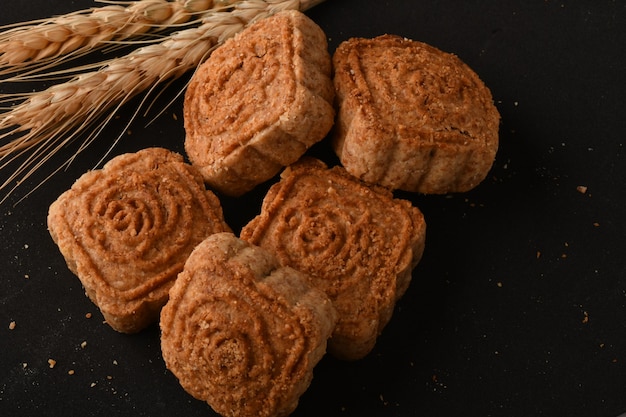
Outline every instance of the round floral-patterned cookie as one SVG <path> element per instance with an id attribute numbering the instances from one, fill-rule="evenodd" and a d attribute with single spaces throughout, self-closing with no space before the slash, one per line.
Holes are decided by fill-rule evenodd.
<path id="1" fill-rule="evenodd" d="M 299 398 L 311 382 L 314 367 L 325 353 L 327 340 L 336 321 L 336 313 L 332 304 L 323 292 L 312 287 L 302 273 L 287 267 L 281 267 L 276 258 L 268 252 L 237 238 L 232 233 L 221 233 L 210 236 L 193 251 L 170 293 L 170 299 L 162 311 L 160 320 L 162 353 L 166 364 L 185 390 L 196 398 L 205 401 L 217 412 L 224 416 L 286 416 L 296 408 Z"/>
<path id="2" fill-rule="evenodd" d="M 88 172 L 80 178 L 50 206 L 47 220 L 50 233 L 65 258 L 69 268 L 78 276 L 91 300 L 99 307 L 107 323 L 117 331 L 128 333 L 136 332 L 157 321 L 160 310 L 167 300 L 169 289 L 194 247 L 211 234 L 231 230 L 224 220 L 219 199 L 205 187 L 200 174 L 179 155 L 163 148 L 149 148 L 138 152 L 121 155 L 108 162 L 102 169 Z"/>

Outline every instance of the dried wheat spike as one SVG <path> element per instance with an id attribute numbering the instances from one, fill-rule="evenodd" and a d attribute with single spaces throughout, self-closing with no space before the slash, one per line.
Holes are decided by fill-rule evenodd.
<path id="1" fill-rule="evenodd" d="M 209 10 L 224 8 L 234 1 L 190 0 L 137 0 L 132 2 L 109 2 L 106 6 L 92 8 L 47 19 L 5 26 L 5 31 L 0 33 L 0 75 L 35 67 L 43 67 L 68 54 L 80 55 L 113 42 L 123 42 L 150 33 L 158 32 L 188 23 Z M 153 38 L 155 42 L 159 39 Z"/>

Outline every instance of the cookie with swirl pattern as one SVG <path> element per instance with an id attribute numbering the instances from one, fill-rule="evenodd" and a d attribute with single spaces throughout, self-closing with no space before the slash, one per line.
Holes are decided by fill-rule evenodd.
<path id="1" fill-rule="evenodd" d="M 169 290 L 193 248 L 211 234 L 230 230 L 224 219 L 220 202 L 214 194 L 205 188 L 200 174 L 179 155 L 163 148 L 149 148 L 138 152 L 120 155 L 109 161 L 102 169 L 89 172 L 82 176 L 50 206 L 47 220 L 49 231 L 72 272 L 78 276 L 89 297 L 100 309 L 107 323 L 115 330 L 126 333 L 134 333 L 157 321 L 160 310 L 167 300 Z"/>
<path id="2" fill-rule="evenodd" d="M 327 342 L 336 321 L 336 312 L 326 294 L 310 285 L 304 274 L 289 267 L 282 267 L 274 256 L 267 251 L 235 237 L 232 233 L 219 233 L 209 237 L 194 250 L 170 292 L 170 299 L 162 311 L 160 320 L 162 353 L 167 367 L 178 379 L 182 387 L 195 398 L 207 402 L 216 412 L 226 417 L 269 417 L 286 416 L 295 410 L 300 397 L 310 385 L 313 375 L 313 369 L 325 353 Z"/>
<path id="3" fill-rule="evenodd" d="M 313 285 L 325 291 L 334 304 L 339 314 L 339 321 L 329 342 L 329 352 L 341 359 L 353 360 L 363 358 L 374 346 L 377 338 L 390 319 L 396 303 L 408 288 L 413 270 L 421 258 L 424 249 L 426 225 L 422 212 L 408 201 L 394 198 L 390 191 L 381 187 L 372 186 L 360 181 L 338 166 L 329 169 L 322 161 L 308 157 L 282 171 L 280 181 L 271 187 L 264 199 L 260 214 L 243 227 L 240 237 L 275 254 L 283 265 L 287 265 L 306 273 Z"/>
<path id="4" fill-rule="evenodd" d="M 439 194 L 468 191 L 478 185 L 487 175 L 495 159 L 499 141 L 499 114 L 489 89 L 474 71 L 458 57 L 427 44 L 393 35 L 384 35 L 374 38 L 352 38 L 341 43 L 332 56 L 338 113 L 333 138 L 333 146 L 342 163 L 350 173 L 363 180 L 393 189 L 430 194 Z"/>
<path id="5" fill-rule="evenodd" d="M 310 147 L 324 138 L 334 124 L 333 88 L 330 76 L 331 60 L 327 47 L 326 36 L 320 27 L 304 14 L 296 10 L 286 10 L 252 24 L 213 52 L 194 74 L 186 91 L 184 102 L 185 150 L 192 164 L 198 168 L 211 188 L 227 195 L 240 195 L 278 174 L 282 168 L 296 161 Z"/>

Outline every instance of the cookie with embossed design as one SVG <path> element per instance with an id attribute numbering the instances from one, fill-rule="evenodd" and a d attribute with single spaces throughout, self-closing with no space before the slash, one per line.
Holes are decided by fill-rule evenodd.
<path id="1" fill-rule="evenodd" d="M 325 137 L 334 123 L 333 88 L 330 77 L 331 61 L 325 34 L 319 26 L 300 11 L 288 10 L 256 22 L 223 44 L 198 68 L 187 89 L 184 102 L 185 150 L 192 164 L 198 168 L 211 188 L 227 195 L 237 196 L 246 192 L 277 174 L 282 168 L 296 161 L 311 146 Z"/>
<path id="2" fill-rule="evenodd" d="M 136 332 L 157 321 L 160 310 L 167 300 L 169 290 L 193 248 L 211 234 L 230 230 L 223 217 L 220 201 L 213 193 L 205 188 L 202 178 L 195 168 L 184 162 L 182 156 L 161 148 L 149 148 L 144 150 L 115 157 L 100 170 L 91 171 L 81 177 L 50 206 L 47 220 L 50 233 L 65 259 L 69 268 L 81 281 L 89 297 L 100 309 L 107 323 L 115 330 L 126 333 Z"/>
<path id="3" fill-rule="evenodd" d="M 342 163 L 349 172 L 363 180 L 393 189 L 430 194 L 439 194 L 467 191 L 477 186 L 487 175 L 494 161 L 498 147 L 499 114 L 494 104 L 490 91 L 473 70 L 456 56 L 424 43 L 392 35 L 384 35 L 371 39 L 353 38 L 341 43 L 333 55 L 334 83 L 338 108 L 337 121 L 333 136 L 333 146 Z"/>
<path id="4" fill-rule="evenodd" d="M 394 198 L 390 191 L 382 187 L 369 185 L 355 178 L 339 166 L 330 169 L 318 159 L 307 158 L 283 170 L 280 181 L 271 187 L 264 199 L 260 214 L 249 222 L 241 231 L 241 238 L 260 246 L 275 254 L 283 265 L 287 265 L 306 273 L 316 287 L 325 291 L 334 304 L 339 314 L 339 320 L 329 341 L 329 351 L 338 358 L 350 360 L 360 359 L 370 352 L 383 329 L 390 319 L 397 301 L 408 288 L 414 268 L 420 260 L 424 249 L 426 225 L 422 213 L 408 201 Z"/>
<path id="5" fill-rule="evenodd" d="M 195 398 L 206 402 L 219 414 L 226 417 L 250 416 L 269 417 L 287 416 L 296 408 L 300 397 L 310 385 L 314 368 L 325 353 L 327 342 L 336 321 L 336 311 L 327 296 L 321 291 L 311 286 L 304 274 L 291 268 L 282 266 L 270 252 L 237 238 L 231 233 L 219 233 L 209 237 L 194 250 L 170 292 L 170 299 L 162 311 L 160 320 L 162 353 L 167 367 L 178 379 L 182 387 Z"/>

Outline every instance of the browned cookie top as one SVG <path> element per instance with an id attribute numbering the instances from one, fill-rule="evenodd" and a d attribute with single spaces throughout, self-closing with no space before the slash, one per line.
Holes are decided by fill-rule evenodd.
<path id="1" fill-rule="evenodd" d="M 286 416 L 295 409 L 299 398 L 311 382 L 313 369 L 325 352 L 326 344 L 336 320 L 336 313 L 330 301 L 323 292 L 312 287 L 302 273 L 280 265 L 274 256 L 263 249 L 243 241 L 228 232 L 210 236 L 194 250 L 170 293 L 171 297 L 161 314 L 161 343 L 164 360 L 186 391 L 198 399 L 206 401 L 216 411 L 224 416 Z"/>
<path id="2" fill-rule="evenodd" d="M 184 111 L 186 135 L 185 148 L 193 164 L 199 167 L 208 183 L 217 190 L 232 195 L 238 195 L 276 174 L 280 168 L 294 162 L 314 143 L 322 139 L 330 129 L 334 120 L 332 101 L 334 94 L 330 77 L 330 58 L 324 33 L 314 22 L 300 12 L 291 10 L 282 12 L 253 24 L 214 52 L 195 74 L 187 90 Z"/>
<path id="3" fill-rule="evenodd" d="M 65 258 L 70 269 L 79 277 L 91 299 L 99 306 L 110 325 L 119 331 L 132 332 L 139 330 L 158 317 L 158 312 L 167 299 L 167 292 L 194 247 L 210 234 L 229 230 L 223 218 L 220 203 L 216 196 L 205 188 L 199 173 L 192 167 L 184 162 L 182 156 L 160 148 L 149 148 L 136 153 L 120 155 L 109 162 L 102 169 L 86 173 L 50 206 L 48 218 L 48 226 L 51 234 Z"/>
<path id="4" fill-rule="evenodd" d="M 338 47 L 333 57 L 335 85 L 339 109 L 334 146 L 347 170 L 362 179 L 391 188 L 428 193 L 444 193 L 471 189 L 484 178 L 492 164 L 498 147 L 499 114 L 493 103 L 491 93 L 474 71 L 453 54 L 447 53 L 427 44 L 393 35 L 384 35 L 372 39 L 354 38 L 344 42 Z"/>
<path id="5" fill-rule="evenodd" d="M 240 236 L 275 253 L 283 265 L 288 265 L 309 274 L 315 286 L 325 291 L 333 301 L 339 313 L 339 321 L 329 345 L 329 350 L 337 356 L 346 359 L 359 359 L 371 350 L 379 333 L 389 320 L 396 302 L 409 285 L 412 270 L 422 256 L 425 238 L 425 224 L 422 213 L 407 201 L 393 198 L 390 192 L 379 187 L 368 186 L 348 174 L 340 167 L 329 169 L 319 160 L 308 159 L 291 166 L 282 175 L 281 181 L 273 186 L 265 197 L 260 215 L 243 228 Z"/>

